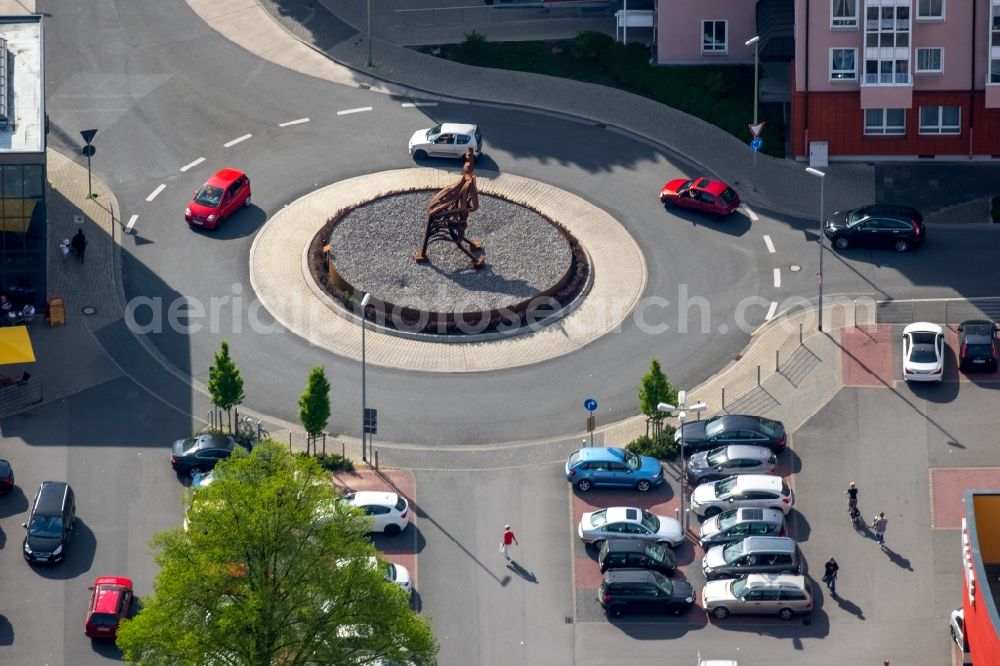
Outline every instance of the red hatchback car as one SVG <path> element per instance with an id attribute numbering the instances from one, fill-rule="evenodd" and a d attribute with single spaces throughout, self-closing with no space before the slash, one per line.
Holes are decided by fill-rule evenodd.
<path id="1" fill-rule="evenodd" d="M 240 208 L 251 204 L 251 190 L 249 178 L 239 170 L 227 168 L 219 171 L 206 182 L 195 194 L 185 211 L 185 221 L 192 227 L 196 226 L 214 230 L 223 220 L 228 218 Z"/>
<path id="2" fill-rule="evenodd" d="M 133 584 L 130 579 L 111 576 L 97 578 L 91 590 L 93 591 L 85 622 L 85 635 L 92 638 L 115 638 L 121 620 L 128 617 L 133 597 Z"/>
<path id="3" fill-rule="evenodd" d="M 677 179 L 668 182 L 661 190 L 660 199 L 662 203 L 669 204 L 722 216 L 729 215 L 741 205 L 741 200 L 737 193 L 724 182 L 704 177 L 699 177 L 691 180 Z"/>

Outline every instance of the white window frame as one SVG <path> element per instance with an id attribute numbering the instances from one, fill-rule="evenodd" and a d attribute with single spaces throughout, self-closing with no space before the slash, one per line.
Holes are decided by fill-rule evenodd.
<path id="1" fill-rule="evenodd" d="M 864 134 L 867 136 L 905 136 L 906 132 L 906 116 L 905 109 L 862 109 L 864 124 Z M 887 125 L 888 110 L 899 110 L 903 112 L 903 125 Z M 868 111 L 881 111 L 881 121 L 879 125 L 868 125 Z"/>
<path id="2" fill-rule="evenodd" d="M 955 136 L 961 134 L 961 106 L 936 106 L 926 107 L 922 106 L 918 108 L 918 116 L 919 134 L 924 135 L 947 136 Z M 945 125 L 943 122 L 944 108 L 953 108 L 958 109 L 958 123 L 954 125 Z M 925 125 L 923 121 L 924 109 L 934 109 L 936 112 L 936 123 L 932 125 Z"/>
<path id="3" fill-rule="evenodd" d="M 831 29 L 857 29 L 859 25 L 859 6 L 862 0 L 830 0 L 830 13 Z M 838 2 L 842 2 L 853 3 L 854 12 L 853 16 L 835 17 L 834 10 Z"/>
<path id="4" fill-rule="evenodd" d="M 702 55 L 728 55 L 728 43 L 729 35 L 728 20 L 710 19 L 703 19 L 701 22 L 701 51 Z M 724 31 L 724 37 L 721 48 L 706 48 L 705 38 L 706 26 L 709 23 L 713 24 L 713 36 L 717 41 L 717 36 L 715 33 L 715 24 L 722 23 Z"/>
<path id="5" fill-rule="evenodd" d="M 887 87 L 892 86 L 912 86 L 911 62 L 912 58 L 912 25 L 913 17 L 911 0 L 865 0 L 864 50 L 860 78 L 862 85 Z M 876 9 L 878 18 L 871 20 L 868 15 L 871 9 Z M 904 23 L 898 16 L 905 7 L 907 18 Z M 868 46 L 869 40 L 874 36 L 875 46 Z M 870 65 L 875 65 L 875 73 L 869 74 Z M 887 45 L 884 38 L 891 35 L 891 42 Z M 891 15 L 887 20 L 885 14 Z"/>
<path id="6" fill-rule="evenodd" d="M 915 49 L 914 60 L 914 74 L 941 74 L 944 70 L 944 47 L 919 47 Z M 925 69 L 920 67 L 920 51 L 939 51 L 939 67 L 936 69 Z"/>
<path id="7" fill-rule="evenodd" d="M 920 12 L 923 4 L 933 2 L 933 0 L 915 0 L 916 4 L 916 19 L 920 21 L 941 21 L 945 20 L 946 4 L 946 0 L 940 0 L 941 6 L 941 10 L 939 15 L 931 14 L 924 14 Z"/>
<path id="8" fill-rule="evenodd" d="M 847 82 L 856 83 L 858 79 L 858 61 L 856 48 L 831 48 L 830 53 L 829 66 L 830 82 L 837 83 Z M 849 70 L 835 70 L 834 65 L 834 51 L 849 51 L 853 53 L 854 67 L 850 72 L 850 76 L 835 77 L 834 74 L 839 73 L 847 74 Z"/>
<path id="9" fill-rule="evenodd" d="M 987 41 L 990 46 L 990 57 L 989 70 L 987 71 L 986 80 L 987 85 L 996 85 L 1000 84 L 1000 0 L 992 0 L 990 5 L 991 11 L 989 19 Z"/>

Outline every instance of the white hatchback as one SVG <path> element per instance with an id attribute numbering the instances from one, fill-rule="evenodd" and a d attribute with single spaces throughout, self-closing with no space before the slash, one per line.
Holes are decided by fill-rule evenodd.
<path id="1" fill-rule="evenodd" d="M 418 159 L 429 157 L 444 157 L 461 159 L 470 147 L 477 156 L 482 153 L 482 137 L 478 126 L 471 124 L 443 123 L 434 127 L 415 131 L 409 140 L 408 148 L 411 156 Z"/>
<path id="2" fill-rule="evenodd" d="M 361 509 L 372 521 L 368 528 L 368 532 L 379 532 L 391 536 L 396 536 L 409 525 L 409 506 L 407 500 L 395 493 L 379 491 L 359 491 L 345 494 L 341 501 L 350 506 Z"/>

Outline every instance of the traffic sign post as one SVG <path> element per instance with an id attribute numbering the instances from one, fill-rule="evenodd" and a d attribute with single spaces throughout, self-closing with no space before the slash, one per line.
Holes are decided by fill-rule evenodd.
<path id="1" fill-rule="evenodd" d="M 96 150 L 91 144 L 92 141 L 98 130 L 94 129 L 89 130 L 83 130 L 79 132 L 86 143 L 82 150 L 82 154 L 87 157 L 88 179 L 88 198 L 93 198 L 91 170 L 91 157 L 95 154 Z"/>
<path id="2" fill-rule="evenodd" d="M 596 428 L 596 417 L 594 413 L 599 405 L 596 400 L 592 398 L 588 398 L 583 402 L 584 409 L 590 413 L 587 419 L 587 430 L 590 434 L 590 446 L 594 447 L 594 431 Z"/>
<path id="3" fill-rule="evenodd" d="M 750 143 L 752 150 L 756 152 L 759 151 L 762 146 L 762 139 L 758 137 L 753 139 Z"/>

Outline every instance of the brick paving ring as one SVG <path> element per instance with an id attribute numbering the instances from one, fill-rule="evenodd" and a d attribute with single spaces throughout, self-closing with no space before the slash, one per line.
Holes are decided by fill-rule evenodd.
<path id="1" fill-rule="evenodd" d="M 586 280 L 560 309 L 529 329 L 483 332 L 475 327 L 461 335 L 394 330 L 367 321 L 366 359 L 375 365 L 410 370 L 446 372 L 476 372 L 528 365 L 574 352 L 606 334 L 615 331 L 638 304 L 647 282 L 644 254 L 623 226 L 608 214 L 575 195 L 534 180 L 508 174 L 478 172 L 476 181 L 481 195 L 515 206 L 552 223 L 556 232 L 539 230 L 539 242 L 564 246 L 553 266 L 538 266 L 538 294 L 564 279 L 575 238 L 587 263 Z M 361 176 L 329 185 L 286 205 L 267 222 L 255 238 L 250 254 L 250 279 L 260 303 L 286 329 L 335 354 L 360 359 L 360 321 L 351 310 L 352 299 L 334 299 L 315 277 L 323 278 L 318 249 L 331 234 L 331 220 L 339 210 L 364 211 L 367 204 L 416 190 L 423 199 L 456 179 L 454 170 L 410 168 Z M 380 269 L 380 255 L 377 251 L 359 261 L 342 246 L 339 260 L 351 270 L 355 289 L 364 290 Z M 419 241 L 423 226 L 417 221 L 412 237 L 397 239 L 402 252 L 410 253 Z M 497 236 L 492 246 L 487 236 L 486 256 L 501 261 L 507 245 Z M 442 243 L 432 245 L 431 257 L 445 263 L 448 252 L 458 251 Z M 470 220 L 470 236 L 480 235 L 475 212 Z M 490 294 L 480 294 L 480 303 L 493 304 Z M 365 236 L 356 229 L 351 233 L 362 242 Z M 393 289 L 389 279 L 378 288 Z M 372 222 L 361 215 L 361 227 Z"/>

